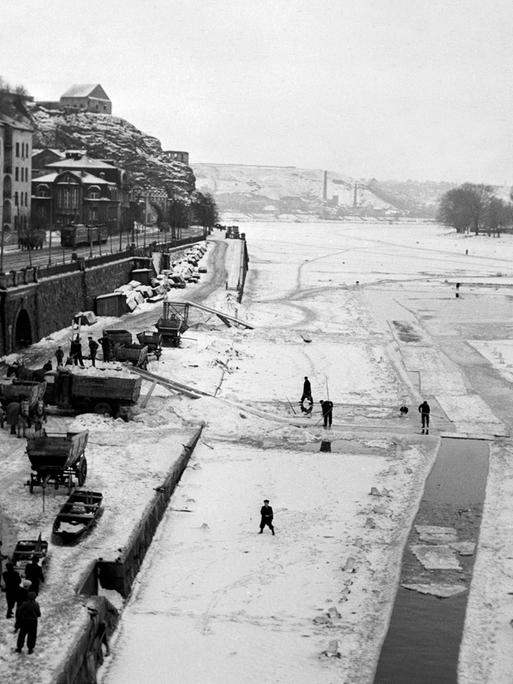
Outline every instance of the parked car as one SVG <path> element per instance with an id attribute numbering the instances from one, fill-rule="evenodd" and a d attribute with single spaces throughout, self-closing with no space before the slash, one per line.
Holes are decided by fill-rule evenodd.
<path id="1" fill-rule="evenodd" d="M 169 282 L 170 287 L 175 288 L 185 288 L 186 286 L 186 282 L 184 278 L 180 275 L 173 275 L 175 276 L 170 276 L 168 280 Z"/>

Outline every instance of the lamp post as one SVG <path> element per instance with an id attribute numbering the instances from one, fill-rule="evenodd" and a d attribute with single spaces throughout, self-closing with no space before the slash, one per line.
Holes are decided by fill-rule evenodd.
<path id="1" fill-rule="evenodd" d="M 146 233 L 147 229 L 148 209 L 148 194 L 146 191 L 145 196 L 145 209 L 144 226 L 143 243 L 143 247 L 146 248 Z"/>

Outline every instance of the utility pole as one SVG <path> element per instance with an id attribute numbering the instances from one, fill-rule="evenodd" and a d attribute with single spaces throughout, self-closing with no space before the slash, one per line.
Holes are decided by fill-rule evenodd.
<path id="1" fill-rule="evenodd" d="M 51 229 L 49 232 L 49 251 L 48 266 L 51 266 L 52 260 L 51 262 L 52 250 L 52 235 L 53 231 Z"/>
<path id="2" fill-rule="evenodd" d="M 148 192 L 146 192 L 145 195 L 145 213 L 144 228 L 143 243 L 143 247 L 146 248 L 146 234 L 147 230 L 148 214 Z"/>
<path id="3" fill-rule="evenodd" d="M 4 245 L 4 232 L 3 221 L 2 210 L 0 207 L 0 217 L 1 221 L 0 228 L 0 273 L 4 273 L 3 267 Z"/>

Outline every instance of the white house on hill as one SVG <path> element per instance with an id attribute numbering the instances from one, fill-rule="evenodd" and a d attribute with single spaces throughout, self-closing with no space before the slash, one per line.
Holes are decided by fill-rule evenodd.
<path id="1" fill-rule="evenodd" d="M 112 112 L 112 103 L 108 96 L 100 84 L 75 84 L 68 89 L 60 98 L 60 103 L 63 108 L 69 111 L 82 111 L 111 114 Z"/>

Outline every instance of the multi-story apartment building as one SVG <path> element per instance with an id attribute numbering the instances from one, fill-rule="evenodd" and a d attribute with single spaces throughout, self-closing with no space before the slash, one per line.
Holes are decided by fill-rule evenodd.
<path id="1" fill-rule="evenodd" d="M 2 183 L 2 217 L 1 226 L 4 233 L 15 231 L 22 233 L 27 231 L 30 226 L 31 204 L 31 180 L 32 128 L 29 116 L 25 108 L 25 98 L 20 95 L 6 91 L 0 91 L 0 123 L 2 127 L 3 157 L 1 169 Z"/>

